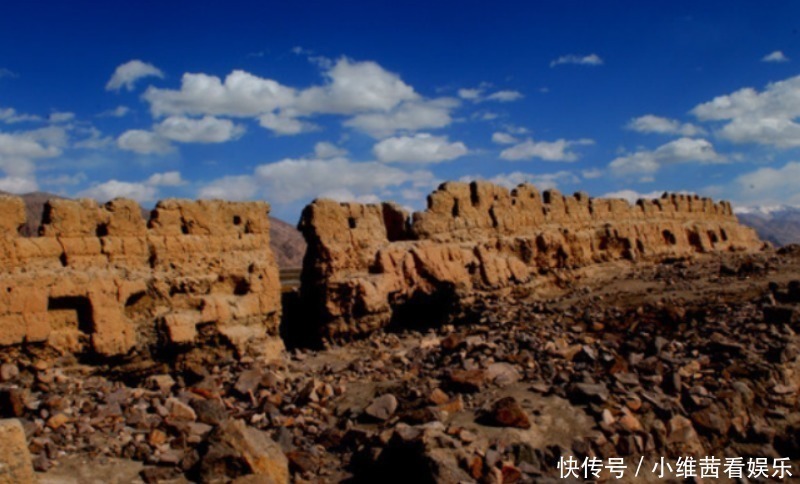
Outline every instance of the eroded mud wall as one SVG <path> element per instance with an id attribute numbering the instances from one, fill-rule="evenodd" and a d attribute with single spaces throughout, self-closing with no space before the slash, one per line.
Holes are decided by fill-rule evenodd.
<path id="1" fill-rule="evenodd" d="M 123 356 L 137 347 L 162 346 L 178 350 L 195 344 L 200 327 L 219 335 L 240 353 L 261 353 L 274 350 L 280 315 L 280 286 L 277 266 L 269 246 L 269 205 L 263 202 L 241 203 L 214 201 L 164 200 L 158 203 L 149 221 L 143 219 L 139 205 L 129 200 L 118 199 L 101 206 L 91 200 L 51 200 L 46 206 L 39 237 L 19 237 L 18 228 L 26 222 L 23 200 L 15 197 L 0 197 L 0 316 L 0 345 L 43 344 L 63 353 L 92 353 L 103 356 Z"/>
<path id="2" fill-rule="evenodd" d="M 410 216 L 392 204 L 369 205 L 318 200 L 305 208 L 300 225 L 309 247 L 303 267 L 302 301 L 309 314 L 305 319 L 322 337 L 351 336 L 385 326 L 411 301 L 450 304 L 476 291 L 488 291 L 529 284 L 539 275 L 563 269 L 573 269 L 613 260 L 653 260 L 715 251 L 758 250 L 763 246 L 753 230 L 739 224 L 729 204 L 695 196 L 668 194 L 657 200 L 641 200 L 633 205 L 619 199 L 593 199 L 582 193 L 567 197 L 552 189 L 541 193 L 532 185 L 521 185 L 512 191 L 486 182 L 445 183 L 428 197 L 428 209 Z"/>

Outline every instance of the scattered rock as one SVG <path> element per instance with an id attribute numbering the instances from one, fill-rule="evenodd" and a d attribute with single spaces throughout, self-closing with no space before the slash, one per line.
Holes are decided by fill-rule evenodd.
<path id="1" fill-rule="evenodd" d="M 383 421 L 391 417 L 395 412 L 397 410 L 398 404 L 397 398 L 391 394 L 385 394 L 375 399 L 366 407 L 365 412 L 366 414 L 375 419 Z"/>
<path id="2" fill-rule="evenodd" d="M 529 429 L 531 424 L 526 412 L 515 398 L 509 396 L 496 401 L 492 406 L 486 416 L 486 421 L 491 424 L 503 427 L 512 427 L 524 429 Z"/>

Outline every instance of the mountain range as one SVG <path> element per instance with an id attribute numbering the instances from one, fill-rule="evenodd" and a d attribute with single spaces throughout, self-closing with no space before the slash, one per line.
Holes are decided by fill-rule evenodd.
<path id="1" fill-rule="evenodd" d="M 777 246 L 782 246 L 794 243 L 800 243 L 800 207 L 785 205 L 776 205 L 774 206 L 742 207 L 736 208 L 736 214 L 741 223 L 753 227 L 757 232 L 762 240 L 768 241 Z"/>

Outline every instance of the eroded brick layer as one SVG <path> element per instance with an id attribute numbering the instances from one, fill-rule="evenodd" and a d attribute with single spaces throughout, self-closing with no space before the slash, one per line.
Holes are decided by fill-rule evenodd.
<path id="1" fill-rule="evenodd" d="M 269 205 L 263 202 L 241 203 L 210 201 L 165 200 L 158 203 L 148 222 L 143 219 L 141 209 L 134 201 L 118 199 L 101 206 L 91 200 L 53 200 L 47 203 L 39 237 L 19 237 L 18 230 L 25 222 L 24 204 L 18 197 L 0 197 L 0 313 L 0 345 L 43 344 L 64 353 L 92 353 L 103 356 L 119 356 L 141 346 L 159 346 L 171 351 L 194 345 L 200 331 L 209 331 L 225 340 L 240 353 L 259 353 L 274 350 L 280 317 L 280 287 L 278 269 L 269 246 Z"/>
<path id="2" fill-rule="evenodd" d="M 413 307 L 434 311 L 458 303 L 476 291 L 492 291 L 529 285 L 545 275 L 617 260 L 654 260 L 716 251 L 759 250 L 763 245 L 753 230 L 739 224 L 728 203 L 687 195 L 667 194 L 656 200 L 639 200 L 634 206 L 620 199 L 593 199 L 582 193 L 567 197 L 552 189 L 540 194 L 533 185 L 523 184 L 511 191 L 486 182 L 445 183 L 429 196 L 427 210 L 409 215 L 393 204 L 369 205 L 318 200 L 306 207 L 299 225 L 309 246 L 303 269 L 302 302 L 310 314 L 305 318 L 312 330 L 325 337 L 350 336 L 380 328 L 404 317 L 424 318 L 424 311 L 412 311 Z"/>

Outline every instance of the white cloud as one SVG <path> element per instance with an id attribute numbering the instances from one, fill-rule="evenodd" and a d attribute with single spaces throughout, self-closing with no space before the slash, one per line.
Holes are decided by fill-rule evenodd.
<path id="1" fill-rule="evenodd" d="M 111 91 L 118 91 L 124 86 L 129 92 L 134 89 L 136 82 L 140 79 L 147 77 L 154 77 L 163 78 L 164 76 L 161 70 L 155 67 L 154 65 L 137 60 L 132 60 L 117 67 L 115 71 L 106 86 L 106 90 Z"/>
<path id="2" fill-rule="evenodd" d="M 32 179 L 35 168 L 35 161 L 39 159 L 51 158 L 62 154 L 59 146 L 51 141 L 59 142 L 59 139 L 48 139 L 49 129 L 15 133 L 6 133 L 0 132 L 0 169 L 11 179 Z"/>
<path id="3" fill-rule="evenodd" d="M 462 88 L 457 91 L 458 96 L 463 99 L 468 100 L 476 101 L 482 98 L 483 89 L 479 88 Z"/>
<path id="4" fill-rule="evenodd" d="M 784 55 L 783 51 L 777 50 L 765 56 L 761 59 L 763 63 L 764 62 L 781 63 L 788 62 L 790 59 Z"/>
<path id="5" fill-rule="evenodd" d="M 452 121 L 450 111 L 458 106 L 458 101 L 450 98 L 440 98 L 432 100 L 404 103 L 387 113 L 378 113 L 360 114 L 344 122 L 345 126 L 351 127 L 363 132 L 375 138 L 383 138 L 391 136 L 399 131 L 406 132 L 413 132 L 425 129 L 441 128 L 449 125 Z"/>
<path id="6" fill-rule="evenodd" d="M 499 144 L 512 144 L 517 143 L 520 141 L 510 134 L 502 132 L 495 132 L 492 136 L 492 142 Z"/>
<path id="7" fill-rule="evenodd" d="M 295 102 L 296 93 L 294 89 L 282 85 L 274 80 L 262 78 L 241 70 L 234 70 L 222 81 L 219 77 L 201 74 L 186 73 L 182 77 L 180 90 L 161 89 L 150 86 L 145 92 L 143 98 L 149 102 L 152 114 L 158 117 L 170 115 L 203 115 L 254 116 L 290 106 Z"/>
<path id="8" fill-rule="evenodd" d="M 446 136 L 435 136 L 425 133 L 415 135 L 389 138 L 379 142 L 374 146 L 373 151 L 379 161 L 386 163 L 398 162 L 419 163 L 436 163 L 455 159 L 468 153 L 467 147 L 461 142 L 450 142 Z"/>
<path id="9" fill-rule="evenodd" d="M 258 194 L 259 186 L 255 177 L 248 175 L 243 175 L 239 176 L 227 176 L 215 180 L 200 189 L 198 196 L 203 199 L 220 199 L 234 201 L 240 201 L 252 199 Z"/>
<path id="10" fill-rule="evenodd" d="M 91 126 L 87 128 L 77 128 L 76 131 L 88 136 L 76 142 L 71 146 L 75 148 L 94 149 L 101 149 L 109 147 L 114 143 L 114 139 L 109 136 L 103 136 L 102 132 L 94 126 Z"/>
<path id="11" fill-rule="evenodd" d="M 155 201 L 157 193 L 157 188 L 144 183 L 126 182 L 113 179 L 103 183 L 97 184 L 78 193 L 78 197 L 92 198 L 101 202 L 105 202 L 117 198 L 129 198 L 141 203 Z"/>
<path id="12" fill-rule="evenodd" d="M 507 102 L 512 102 L 520 99 L 524 96 L 519 91 L 511 90 L 503 90 L 490 94 L 486 99 L 490 101 Z"/>
<path id="13" fill-rule="evenodd" d="M 376 204 L 382 202 L 379 196 L 373 194 L 357 195 L 346 189 L 335 189 L 323 193 L 319 195 L 319 198 L 325 198 L 340 202 L 353 202 L 367 204 Z"/>
<path id="14" fill-rule="evenodd" d="M 48 120 L 51 123 L 63 123 L 71 121 L 75 118 L 75 114 L 71 112 L 54 112 L 49 115 Z"/>
<path id="15" fill-rule="evenodd" d="M 800 177 L 800 162 L 794 161 L 786 163 L 783 167 L 776 168 L 766 167 L 738 176 L 726 191 L 726 196 L 742 204 L 788 204 L 793 205 L 800 204 L 800 185 L 798 181 Z"/>
<path id="16" fill-rule="evenodd" d="M 79 172 L 72 175 L 64 174 L 50 177 L 42 179 L 41 182 L 43 185 L 56 186 L 60 187 L 77 185 L 86 181 L 87 177 L 85 173 Z"/>
<path id="17" fill-rule="evenodd" d="M 200 119 L 195 119 L 178 116 L 170 116 L 154 127 L 155 133 L 165 139 L 185 143 L 220 143 L 239 138 L 244 133 L 245 128 L 226 119 L 220 119 L 210 116 L 205 116 Z"/>
<path id="18" fill-rule="evenodd" d="M 295 118 L 280 114 L 268 113 L 259 116 L 259 124 L 263 127 L 272 131 L 278 135 L 293 135 L 312 130 L 316 128 L 313 124 L 307 123 L 299 120 Z"/>
<path id="19" fill-rule="evenodd" d="M 120 149 L 131 151 L 141 154 L 147 155 L 152 154 L 165 154 L 174 150 L 168 141 L 155 133 L 143 130 L 128 130 L 117 138 L 117 144 Z"/>
<path id="20" fill-rule="evenodd" d="M 744 88 L 727 95 L 719 96 L 710 101 L 696 106 L 691 112 L 699 119 L 705 121 L 726 121 L 726 124 L 716 133 L 723 138 L 738 143 L 756 143 L 781 148 L 791 148 L 800 146 L 800 125 L 795 121 L 800 115 L 800 75 L 785 80 L 769 84 L 761 93 L 752 88 Z"/>
<path id="21" fill-rule="evenodd" d="M 484 95 L 486 88 L 490 86 L 490 84 L 484 83 L 476 88 L 462 88 L 457 91 L 458 96 L 462 99 L 478 103 L 486 101 L 509 102 L 515 101 L 522 98 L 523 94 L 515 90 L 500 90 L 488 95 Z"/>
<path id="22" fill-rule="evenodd" d="M 285 159 L 278 162 L 259 166 L 255 172 L 255 176 L 262 187 L 263 193 L 268 194 L 271 200 L 281 203 L 285 203 L 312 198 L 320 194 L 338 190 L 348 190 L 356 196 L 368 195 L 379 189 L 411 183 L 426 183 L 434 177 L 430 172 L 422 171 L 407 172 L 378 162 L 355 163 L 343 158 L 334 158 L 329 160 L 307 159 Z"/>
<path id="23" fill-rule="evenodd" d="M 40 121 L 43 119 L 39 116 L 27 114 L 19 113 L 13 108 L 0 108 L 0 121 L 8 124 L 12 124 L 22 122 L 31 122 Z"/>
<path id="24" fill-rule="evenodd" d="M 583 56 L 579 55 L 569 54 L 560 57 L 550 62 L 550 67 L 566 64 L 587 65 L 595 66 L 604 64 L 604 60 L 595 54 L 591 54 Z"/>
<path id="25" fill-rule="evenodd" d="M 319 142 L 315 144 L 314 150 L 314 154 L 316 158 L 320 159 L 324 159 L 343 156 L 347 154 L 347 150 L 339 147 L 329 142 Z"/>
<path id="26" fill-rule="evenodd" d="M 689 137 L 706 134 L 702 128 L 687 122 L 683 124 L 676 120 L 649 114 L 631 120 L 626 126 L 627 129 L 642 133 L 653 133 L 685 136 Z"/>
<path id="27" fill-rule="evenodd" d="M 600 169 L 586 169 L 588 170 L 583 170 L 581 173 L 582 177 L 586 179 L 596 179 L 602 177 L 604 173 L 604 171 Z"/>
<path id="28" fill-rule="evenodd" d="M 595 141 L 588 139 L 582 139 L 573 141 L 561 139 L 551 142 L 542 141 L 536 142 L 529 138 L 525 141 L 502 151 L 500 155 L 502 159 L 513 161 L 537 158 L 547 161 L 552 161 L 571 162 L 575 161 L 580 157 L 575 153 L 569 150 L 570 147 L 581 145 L 591 145 Z"/>
<path id="29" fill-rule="evenodd" d="M 616 158 L 608 166 L 616 176 L 647 174 L 652 174 L 658 171 L 662 165 L 669 164 L 693 162 L 704 163 L 725 163 L 727 159 L 715 151 L 713 145 L 705 139 L 694 139 L 683 137 L 665 144 L 652 151 L 644 150 Z"/>
<path id="30" fill-rule="evenodd" d="M 130 108 L 124 105 L 120 105 L 113 109 L 105 111 L 97 115 L 99 117 L 109 117 L 120 118 L 126 116 L 130 112 Z"/>
<path id="31" fill-rule="evenodd" d="M 16 73 L 6 68 L 0 68 L 0 79 L 5 78 L 15 78 L 19 77 Z"/>
<path id="32" fill-rule="evenodd" d="M 403 102 L 417 100 L 419 96 L 412 87 L 404 83 L 398 75 L 385 70 L 374 61 L 354 62 L 342 57 L 325 73 L 328 83 L 323 86 L 312 87 L 299 93 L 296 107 L 300 112 L 314 113 L 352 114 L 365 111 L 388 111 Z"/>
<path id="33" fill-rule="evenodd" d="M 38 185 L 34 178 L 20 177 L 11 177 L 6 177 L 0 178 L 0 191 L 2 191 L 14 194 L 23 194 L 38 191 Z"/>
<path id="34" fill-rule="evenodd" d="M 162 173 L 155 173 L 145 180 L 140 182 L 134 182 L 122 181 L 114 179 L 94 185 L 84 190 L 80 191 L 77 196 L 91 198 L 103 202 L 117 198 L 129 198 L 141 203 L 153 202 L 157 199 L 159 192 L 159 187 L 173 187 L 183 185 L 185 182 L 178 171 L 171 171 Z"/>
<path id="35" fill-rule="evenodd" d="M 601 198 L 608 198 L 623 199 L 634 205 L 639 199 L 648 199 L 646 200 L 659 199 L 663 195 L 664 191 L 653 191 L 645 193 L 641 193 L 630 189 L 621 190 L 604 194 Z"/>
<path id="36" fill-rule="evenodd" d="M 559 183 L 579 183 L 580 179 L 574 173 L 567 171 L 562 171 L 546 174 L 533 174 L 516 171 L 510 173 L 498 174 L 492 177 L 488 178 L 478 175 L 469 175 L 463 177 L 459 180 L 467 182 L 475 180 L 485 180 L 498 185 L 511 189 L 523 183 L 531 183 L 541 190 L 557 188 Z"/>
<path id="37" fill-rule="evenodd" d="M 169 171 L 171 172 L 156 173 L 150 176 L 145 183 L 146 185 L 155 187 L 162 186 L 174 187 L 182 185 L 186 183 L 182 178 L 181 173 L 177 171 Z"/>

